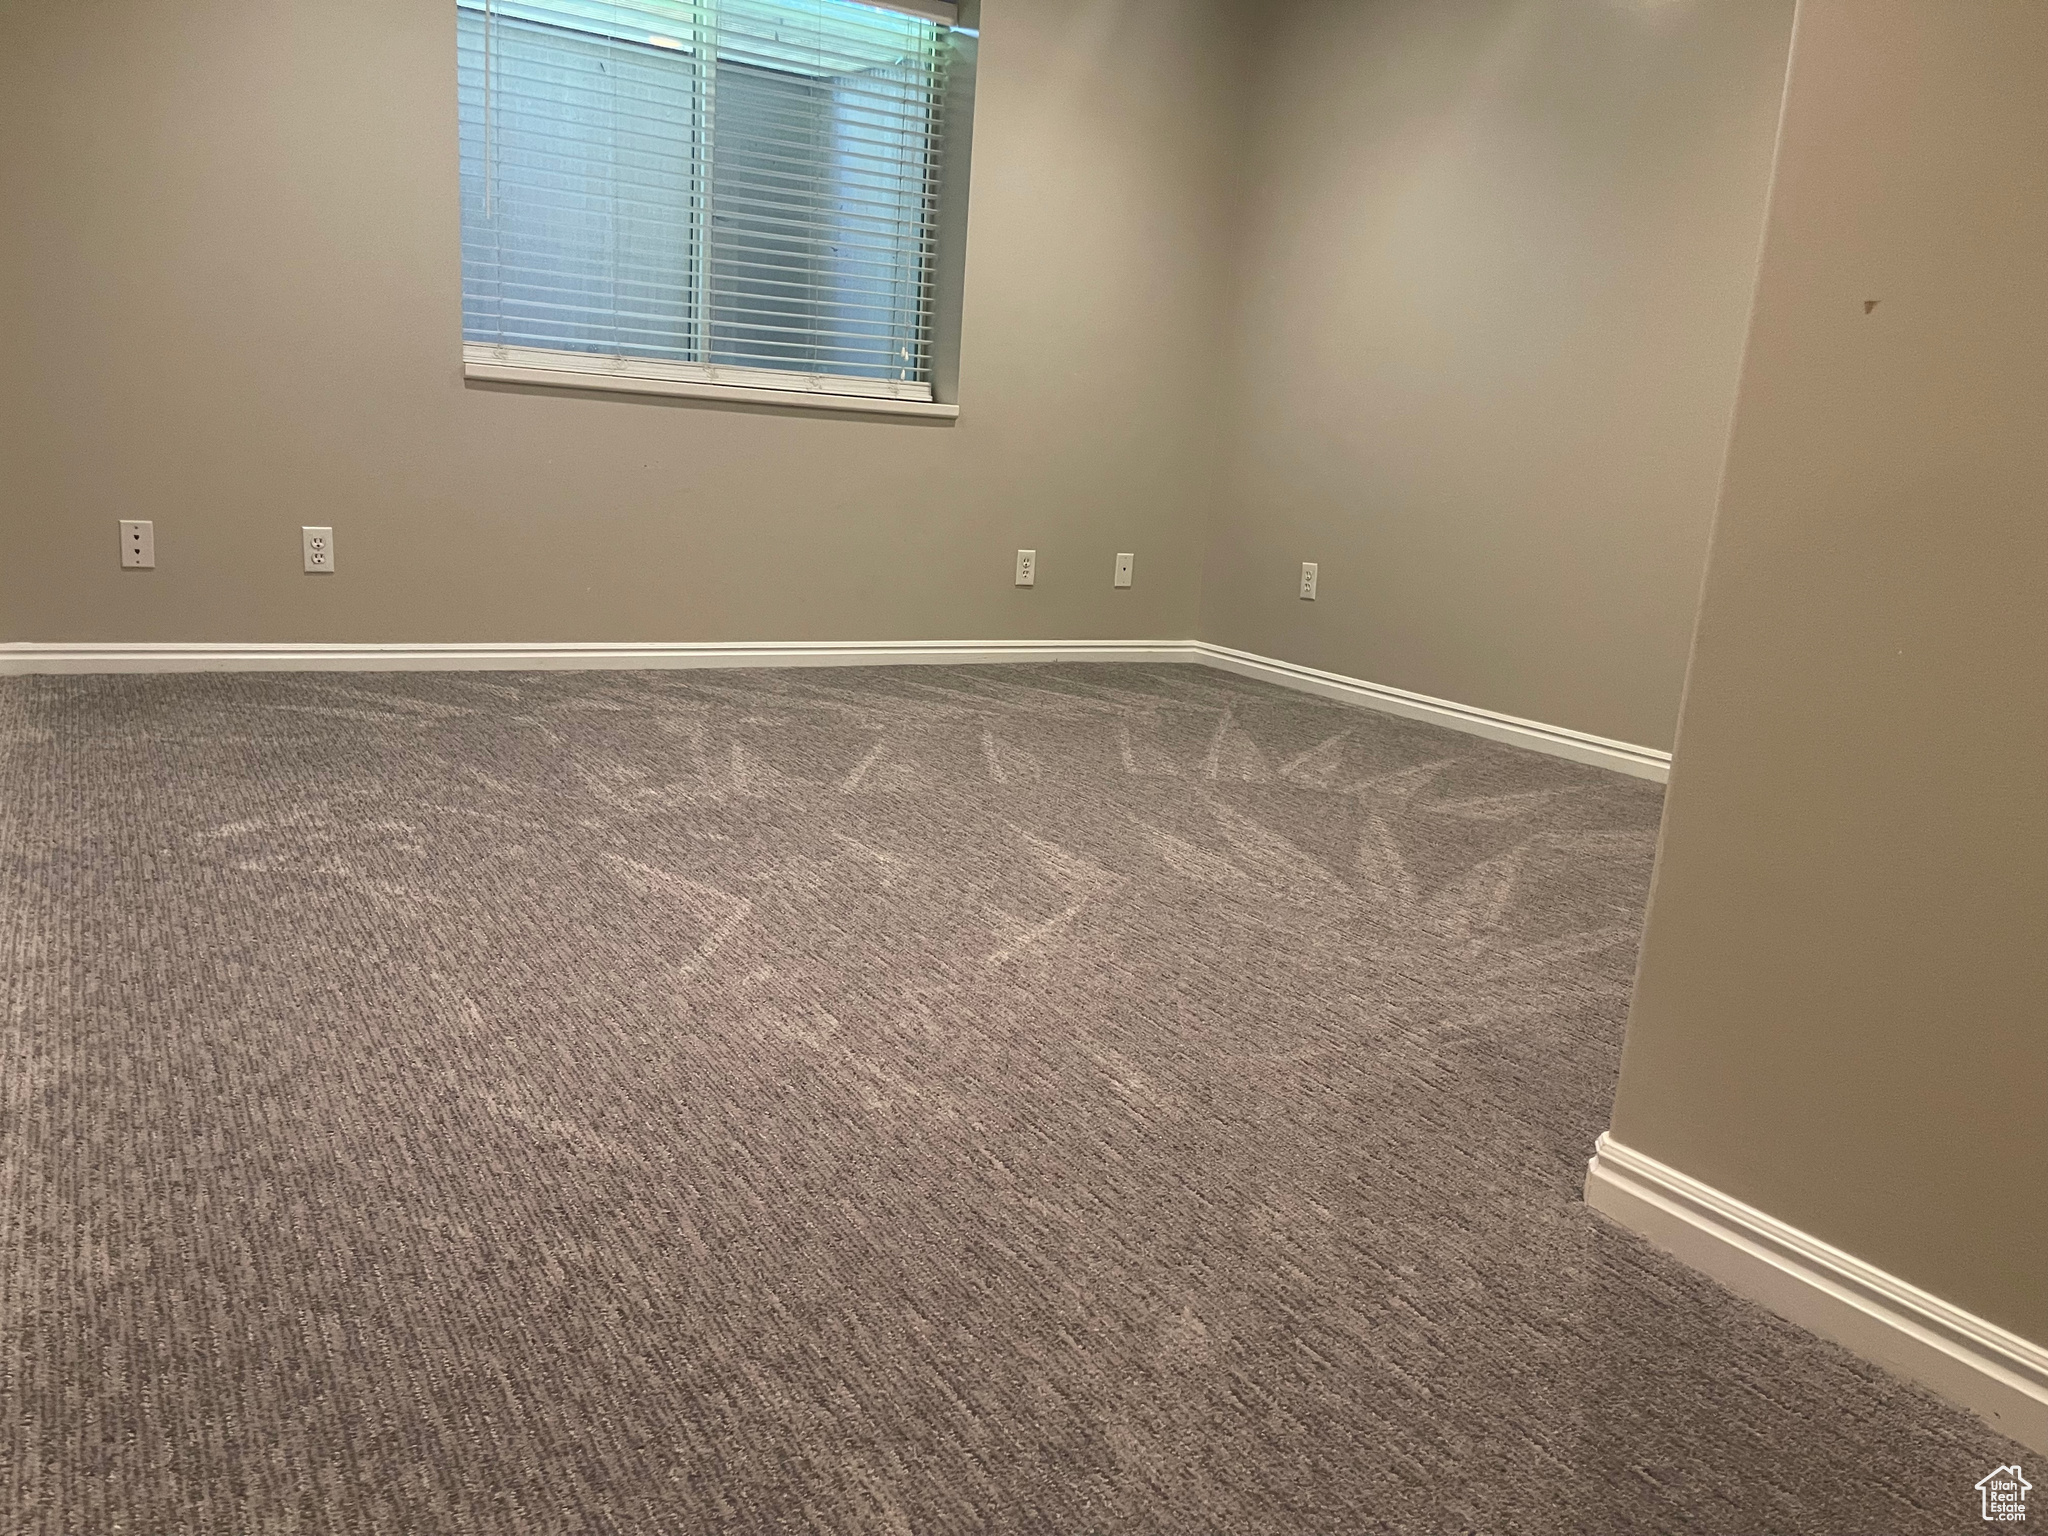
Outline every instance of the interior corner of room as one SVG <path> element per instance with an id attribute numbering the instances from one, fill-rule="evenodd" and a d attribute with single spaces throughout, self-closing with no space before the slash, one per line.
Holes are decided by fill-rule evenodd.
<path id="1" fill-rule="evenodd" d="M 453 1396 L 503 1391 L 478 1462 L 512 1502 L 489 1514 L 433 1458 L 375 1440 L 387 1492 L 333 1494 L 342 1518 L 469 1533 L 551 1518 L 543 1464 L 616 1527 L 999 1529 L 1197 1529 L 1428 1528 L 1358 1458 L 1427 1471 L 1475 1524 L 1537 1526 L 1577 1500 L 1615 1528 L 1951 1528 L 2048 1431 L 2048 6 L 2037 0 L 957 0 L 110 0 L 0 10 L 0 910 L 0 1143 L 0 1295 L 44 1296 L 29 1456 L 0 1527 L 189 1516 L 250 1473 L 252 1521 L 376 1438 L 335 1414 L 356 1390 L 448 1452 Z M 128 1376 L 226 1417 L 291 1401 L 278 1362 L 195 1342 L 291 1297 L 326 1383 L 301 1444 L 146 1426 L 93 1484 L 61 1376 L 114 1416 Z M 123 1356 L 80 1297 L 102 1282 L 169 1323 Z M 200 1248 L 177 1247 L 142 1147 L 186 1170 Z M 246 1242 L 259 1207 L 319 1262 L 278 1280 Z M 423 1347 L 387 1402 L 340 1338 Z M 1489 1428 L 1465 1453 L 1444 1403 L 1469 1393 Z M 306 1229 L 293 1178 L 330 1201 L 331 1233 Z"/>

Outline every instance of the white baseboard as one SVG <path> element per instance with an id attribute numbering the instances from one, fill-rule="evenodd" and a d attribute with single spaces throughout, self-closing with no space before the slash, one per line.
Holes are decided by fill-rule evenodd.
<path id="1" fill-rule="evenodd" d="M 1990 1323 L 1602 1134 L 1589 1165 L 1584 1194 L 1589 1205 L 1737 1293 L 1975 1412 L 2000 1434 L 2048 1455 L 2048 1350 Z"/>
<path id="2" fill-rule="evenodd" d="M 0 642 L 0 674 L 273 671 L 533 670 L 660 669 L 1015 663 L 1033 661 L 1193 663 L 1659 782 L 1667 778 L 1671 754 L 1189 639 L 1107 641 L 743 642 L 500 644 L 336 644 L 41 642 Z"/>
<path id="3" fill-rule="evenodd" d="M 1659 782 L 1668 781 L 1671 753 L 1344 676 L 1205 642 L 1193 642 L 1203 662 L 1223 670 L 1487 738 Z"/>
<path id="4" fill-rule="evenodd" d="M 0 645 L 0 673 L 119 673 L 273 671 L 644 670 L 1003 663 L 1036 661 L 1187 662 L 1196 660 L 1189 641 L 1117 641 L 768 642 L 419 644 L 69 643 L 18 642 Z"/>

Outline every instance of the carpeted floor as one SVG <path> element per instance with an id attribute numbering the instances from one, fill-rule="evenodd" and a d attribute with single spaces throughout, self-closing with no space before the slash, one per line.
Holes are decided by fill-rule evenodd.
<path id="1" fill-rule="evenodd" d="M 1649 785 L 1190 668 L 0 679 L 0 1531 L 38 1535 L 757 1533 L 1946 1532 L 1978 1527 L 1974 1480 L 2018 1450 L 1928 1396 L 1721 1292 L 1577 1204 L 1584 1162 L 1609 1106 L 1660 799 Z"/>

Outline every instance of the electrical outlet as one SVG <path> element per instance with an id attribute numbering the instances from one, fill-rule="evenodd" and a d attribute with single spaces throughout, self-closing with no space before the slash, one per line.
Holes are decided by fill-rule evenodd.
<path id="1" fill-rule="evenodd" d="M 334 535 L 332 527 L 302 527 L 303 570 L 308 573 L 331 573 L 335 567 Z"/>
<path id="2" fill-rule="evenodd" d="M 155 564 L 154 555 L 153 522 L 147 520 L 125 521 L 119 523 L 121 535 L 121 563 L 124 568 L 153 569 Z"/>
<path id="3" fill-rule="evenodd" d="M 1301 566 L 1299 597 L 1303 600 L 1312 601 L 1317 599 L 1318 576 L 1318 565 L 1314 562 L 1303 562 Z"/>
<path id="4" fill-rule="evenodd" d="M 1129 588 L 1133 585 L 1134 563 L 1134 553 L 1118 553 L 1115 560 L 1114 577 L 1114 586 L 1118 588 Z"/>
<path id="5" fill-rule="evenodd" d="M 1030 587 L 1035 585 L 1036 566 L 1036 550 L 1018 550 L 1016 555 L 1015 574 L 1015 585 L 1022 587 Z"/>

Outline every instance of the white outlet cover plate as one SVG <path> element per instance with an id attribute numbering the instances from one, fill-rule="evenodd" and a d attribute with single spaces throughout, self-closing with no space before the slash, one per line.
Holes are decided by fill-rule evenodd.
<path id="1" fill-rule="evenodd" d="M 1120 553 L 1116 555 L 1114 585 L 1119 588 L 1127 588 L 1133 586 L 1134 564 L 1134 553 Z"/>
<path id="2" fill-rule="evenodd" d="M 332 527 L 302 527 L 302 544 L 303 568 L 307 573 L 325 574 L 334 571 L 335 549 Z"/>
<path id="3" fill-rule="evenodd" d="M 121 538 L 121 563 L 124 568 L 139 569 L 154 569 L 153 521 L 144 520 L 121 520 L 120 524 Z"/>
<path id="4" fill-rule="evenodd" d="M 1303 562 L 1301 567 L 1300 596 L 1302 600 L 1316 600 L 1318 584 L 1318 565 L 1314 562 Z"/>
<path id="5" fill-rule="evenodd" d="M 1015 576 L 1015 585 L 1023 587 L 1035 586 L 1036 564 L 1036 550 L 1018 550 L 1016 555 Z"/>

